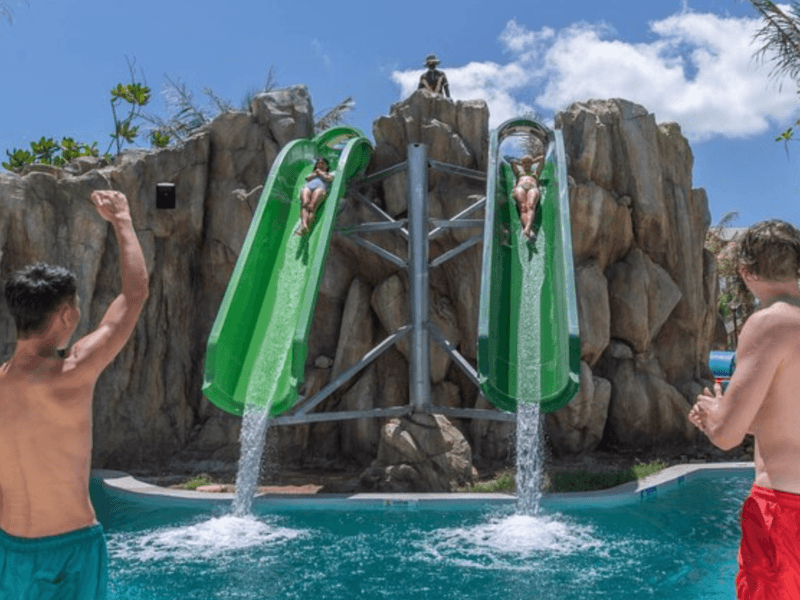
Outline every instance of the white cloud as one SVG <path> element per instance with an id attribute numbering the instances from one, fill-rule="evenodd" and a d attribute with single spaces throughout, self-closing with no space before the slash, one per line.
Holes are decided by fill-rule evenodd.
<path id="1" fill-rule="evenodd" d="M 690 139 L 701 140 L 717 136 L 740 137 L 763 133 L 786 122 L 798 109 L 794 86 L 769 79 L 770 67 L 752 58 L 755 47 L 751 41 L 760 21 L 756 18 L 739 18 L 693 12 L 684 6 L 681 12 L 649 24 L 653 41 L 635 44 L 618 39 L 608 27 L 601 25 L 575 24 L 558 32 L 546 27 L 535 32 L 514 20 L 509 21 L 498 40 L 511 59 L 506 65 L 474 62 L 462 67 L 446 68 L 452 96 L 457 99 L 484 98 L 490 106 L 492 127 L 504 120 L 530 110 L 562 110 L 574 101 L 620 97 L 639 103 L 655 114 L 658 122 L 677 121 Z M 416 88 L 421 71 L 392 72 L 392 79 L 400 85 L 403 98 Z"/>
<path id="2" fill-rule="evenodd" d="M 448 80 L 451 97 L 455 99 L 485 99 L 490 107 L 490 126 L 495 127 L 505 120 L 533 110 L 532 106 L 515 97 L 515 92 L 521 92 L 534 80 L 534 75 L 524 69 L 522 65 L 515 63 L 500 65 L 490 62 L 481 63 L 473 62 L 461 67 L 445 69 Z M 417 89 L 420 77 L 425 70 L 413 70 L 392 72 L 392 80 L 400 86 L 400 94 L 404 99 Z"/>
<path id="3" fill-rule="evenodd" d="M 796 96 L 788 87 L 781 92 L 776 82 L 769 80 L 768 68 L 753 59 L 752 37 L 759 22 L 755 19 L 734 18 L 689 12 L 683 12 L 650 24 L 651 31 L 659 37 L 649 44 L 633 44 L 618 40 L 604 39 L 601 32 L 589 26 L 574 26 L 560 33 L 546 55 L 547 83 L 535 102 L 542 107 L 557 110 L 578 99 L 622 97 L 641 104 L 654 113 L 659 121 L 677 121 L 690 138 L 703 139 L 715 136 L 738 137 L 762 133 L 770 127 L 769 121 L 785 121 L 796 110 Z"/>
<path id="4" fill-rule="evenodd" d="M 326 70 L 326 71 L 330 72 L 331 67 L 332 63 L 330 56 L 325 52 L 320 42 L 316 38 L 312 40 L 311 44 L 313 52 L 320 58 Z"/>

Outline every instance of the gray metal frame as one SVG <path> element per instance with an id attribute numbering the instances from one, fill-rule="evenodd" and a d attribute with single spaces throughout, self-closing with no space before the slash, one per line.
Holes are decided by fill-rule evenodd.
<path id="1" fill-rule="evenodd" d="M 438 414 L 456 418 L 515 421 L 517 414 L 488 409 L 459 409 L 431 404 L 430 380 L 429 341 L 435 342 L 450 356 L 456 366 L 462 370 L 472 383 L 479 387 L 478 372 L 429 319 L 429 269 L 437 267 L 482 241 L 484 221 L 468 217 L 485 206 L 487 200 L 483 198 L 449 219 L 428 219 L 428 168 L 443 172 L 485 181 L 487 176 L 482 172 L 428 159 L 426 145 L 412 143 L 408 148 L 408 160 L 352 183 L 348 193 L 375 214 L 380 221 L 338 228 L 335 233 L 347 236 L 354 242 L 407 271 L 409 282 L 409 312 L 412 321 L 389 335 L 354 364 L 310 398 L 302 397 L 289 413 L 272 419 L 273 424 L 286 425 L 364 418 L 388 418 L 419 412 Z M 311 413 L 312 410 L 400 340 L 410 333 L 409 380 L 409 406 L 353 411 Z M 408 219 L 394 219 L 359 190 L 403 171 L 408 171 Z M 429 242 L 452 228 L 476 228 L 481 232 L 429 262 Z M 361 233 L 395 231 L 409 242 L 408 262 L 362 237 Z M 435 227 L 428 231 L 429 222 Z"/>

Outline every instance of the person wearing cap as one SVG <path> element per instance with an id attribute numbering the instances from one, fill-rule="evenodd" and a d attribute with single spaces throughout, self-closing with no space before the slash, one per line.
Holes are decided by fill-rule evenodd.
<path id="1" fill-rule="evenodd" d="M 435 54 L 431 54 L 426 57 L 425 64 L 428 70 L 421 75 L 418 89 L 426 89 L 436 94 L 443 94 L 450 99 L 449 86 L 446 76 L 444 72 L 436 69 L 440 62 Z"/>

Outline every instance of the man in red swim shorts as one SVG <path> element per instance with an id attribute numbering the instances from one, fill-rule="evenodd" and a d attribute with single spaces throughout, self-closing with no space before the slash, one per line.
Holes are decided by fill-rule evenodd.
<path id="1" fill-rule="evenodd" d="M 751 495 L 745 500 L 742 512 L 742 540 L 739 555 L 739 570 L 736 580 L 737 597 L 741 600 L 800 600 L 800 292 L 797 287 L 800 274 L 800 232 L 789 223 L 773 220 L 750 227 L 738 245 L 737 254 L 739 273 L 747 287 L 760 300 L 761 308 L 748 319 L 741 333 L 737 350 L 737 368 L 724 395 L 719 384 L 715 384 L 713 394 L 706 388 L 689 414 L 689 420 L 708 436 L 712 443 L 726 451 L 740 444 L 747 432 L 755 437 L 755 480 Z"/>

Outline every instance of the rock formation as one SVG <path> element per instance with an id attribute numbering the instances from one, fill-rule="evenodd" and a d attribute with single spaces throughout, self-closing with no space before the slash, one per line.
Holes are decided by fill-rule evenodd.
<path id="1" fill-rule="evenodd" d="M 393 418 L 382 427 L 377 457 L 368 469 L 363 472 L 360 478 L 361 487 L 366 490 L 384 492 L 450 492 L 470 483 L 478 475 L 472 464 L 470 445 L 462 434 L 442 415 L 414 414 L 402 419 Z"/>
<path id="2" fill-rule="evenodd" d="M 565 443 L 561 450 L 591 450 L 600 435 L 626 446 L 685 440 L 694 434 L 685 416 L 709 374 L 707 364 L 716 317 L 716 270 L 713 258 L 703 245 L 710 218 L 705 191 L 691 188 L 692 152 L 676 124 L 657 125 L 646 109 L 623 100 L 578 102 L 556 117 L 556 126 L 562 129 L 570 162 L 570 198 L 583 359 L 592 370 L 596 406 L 603 405 L 610 386 L 607 418 L 598 411 L 579 416 L 574 406 L 548 417 L 549 429 L 584 428 L 591 443 Z M 582 383 L 589 376 L 582 372 Z"/>
<path id="3" fill-rule="evenodd" d="M 312 136 L 312 106 L 304 86 L 258 96 L 247 113 L 225 112 L 182 145 L 157 151 L 128 151 L 113 166 L 84 160 L 65 169 L 40 168 L 22 175 L 0 174 L 0 276 L 35 260 L 63 264 L 78 272 L 81 315 L 77 336 L 94 328 L 118 289 L 117 248 L 113 233 L 88 202 L 91 190 L 112 187 L 128 195 L 135 225 L 147 258 L 151 294 L 132 339 L 98 382 L 95 398 L 94 466 L 125 469 L 140 460 L 236 461 L 240 420 L 219 411 L 200 394 L 207 338 L 270 167 L 281 147 L 294 138 Z M 555 452 L 589 452 L 603 440 L 628 446 L 684 440 L 693 433 L 684 416 L 708 373 L 705 365 L 715 324 L 715 266 L 702 246 L 709 219 L 705 192 L 691 188 L 692 152 L 676 125 L 657 125 L 647 110 L 622 100 L 577 103 L 557 116 L 570 160 L 570 198 L 582 344 L 581 392 L 569 406 L 546 418 L 547 432 Z M 303 394 L 312 395 L 407 319 L 406 276 L 397 266 L 361 248 L 345 236 L 333 237 L 313 319 Z M 374 122 L 375 154 L 370 173 L 404 160 L 408 143 L 424 142 L 432 159 L 484 171 L 487 163 L 488 109 L 483 101 L 458 102 L 419 91 Z M 373 486 L 434 486 L 428 473 L 409 458 L 389 457 L 395 441 L 422 424 L 420 415 L 387 424 L 367 419 L 272 428 L 278 455 L 285 464 L 343 457 L 367 467 L 378 457 L 366 480 Z M 430 271 L 431 319 L 467 359 L 475 363 L 481 245 Z M 408 401 L 407 341 L 388 351 L 325 402 L 317 410 L 349 410 L 405 405 Z M 448 421 L 436 416 L 436 429 L 456 445 L 459 431 L 478 464 L 507 461 L 513 454 L 513 423 Z M 487 402 L 440 348 L 431 346 L 433 401 L 446 406 L 490 408 Z M 438 172 L 429 173 L 431 216 L 451 216 L 484 194 L 482 184 Z M 366 191 L 387 213 L 401 218 L 407 212 L 405 175 L 398 174 Z M 178 208 L 172 212 L 155 210 L 155 184 L 161 181 L 175 182 Z M 13 350 L 13 327 L 4 305 L 0 310 L 0 360 Z M 432 258 L 475 233 L 456 229 L 431 242 Z M 407 243 L 396 233 L 364 236 L 404 258 Z M 372 220 L 362 204 L 346 199 L 340 225 Z M 415 437 L 418 451 L 438 456 Z M 466 465 L 453 480 L 468 478 Z"/>

